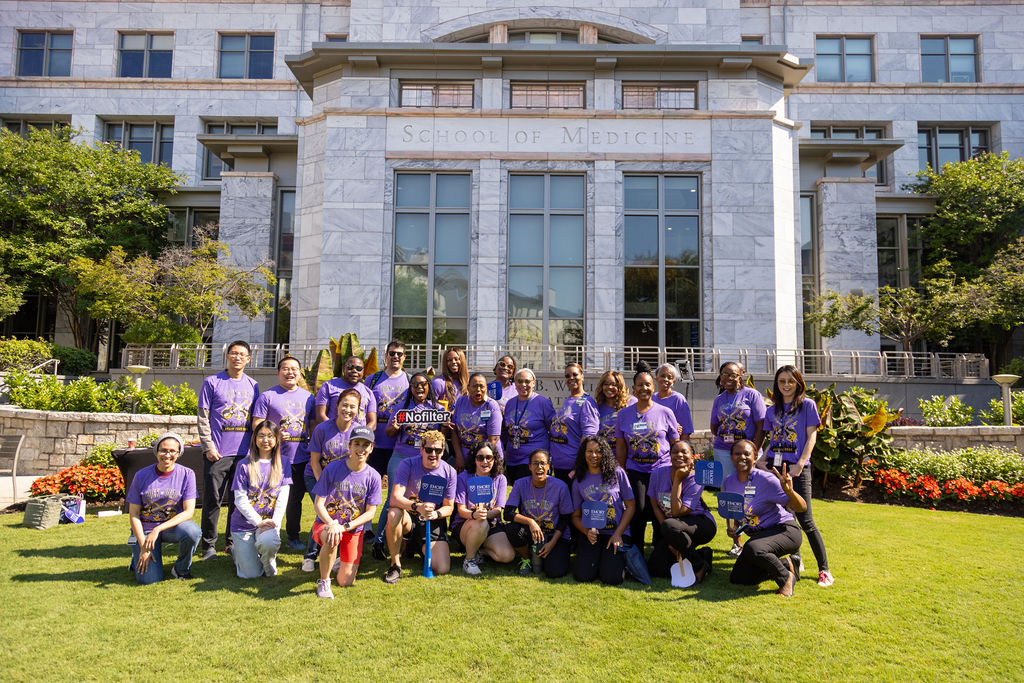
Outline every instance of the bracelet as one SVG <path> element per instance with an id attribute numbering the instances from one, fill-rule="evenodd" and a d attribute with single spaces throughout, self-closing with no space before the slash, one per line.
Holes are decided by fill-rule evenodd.
<path id="1" fill-rule="evenodd" d="M 413 501 L 409 511 L 411 511 L 415 513 L 417 511 L 418 501 Z"/>

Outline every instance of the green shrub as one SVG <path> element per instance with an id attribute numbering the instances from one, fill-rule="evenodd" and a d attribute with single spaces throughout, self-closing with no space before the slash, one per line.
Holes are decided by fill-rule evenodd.
<path id="1" fill-rule="evenodd" d="M 968 448 L 948 451 L 925 449 L 896 450 L 877 459 L 883 466 L 902 470 L 912 477 L 929 475 L 941 482 L 963 477 L 978 484 L 993 480 L 1003 481 L 1010 485 L 1024 482 L 1024 457 L 1016 451 L 992 446 L 977 446 Z"/>
<path id="2" fill-rule="evenodd" d="M 980 412 L 980 417 L 984 425 L 1004 425 L 1004 419 L 1003 404 L 1001 399 L 992 399 L 989 404 L 989 410 Z M 1011 420 L 1013 425 L 1024 425 L 1024 391 L 1011 391 Z"/>
<path id="3" fill-rule="evenodd" d="M 21 370 L 26 371 L 52 358 L 52 343 L 42 339 L 25 339 L 0 338 L 0 371 Z"/>
<path id="4" fill-rule="evenodd" d="M 1022 377 L 1011 386 L 1019 389 L 1024 387 L 1024 355 L 1013 359 L 1008 363 L 999 368 L 998 374 L 1013 374 Z"/>
<path id="5" fill-rule="evenodd" d="M 954 427 L 970 425 L 973 421 L 974 413 L 974 408 L 963 403 L 960 398 L 955 396 L 947 397 L 940 395 L 934 395 L 929 399 L 919 399 L 919 407 L 924 417 L 926 425 L 936 427 Z"/>
<path id="6" fill-rule="evenodd" d="M 112 442 L 95 444 L 87 456 L 81 460 L 79 464 L 84 465 L 95 465 L 105 467 L 112 467 L 116 466 L 112 453 L 117 446 Z"/>
<path id="7" fill-rule="evenodd" d="M 61 361 L 57 371 L 63 375 L 71 375 L 76 376 L 87 375 L 95 371 L 97 366 L 97 356 L 90 351 L 66 346 L 54 345 L 51 352 L 53 357 Z"/>
<path id="8" fill-rule="evenodd" d="M 185 384 L 170 388 L 157 381 L 150 390 L 139 391 L 132 381 L 125 377 L 112 382 L 98 383 L 91 378 L 81 378 L 66 385 L 52 376 L 32 377 L 23 372 L 14 371 L 8 374 L 6 382 L 9 389 L 11 403 L 27 409 L 56 411 L 129 413 L 133 412 L 153 414 L 195 414 L 197 409 L 197 395 Z"/>

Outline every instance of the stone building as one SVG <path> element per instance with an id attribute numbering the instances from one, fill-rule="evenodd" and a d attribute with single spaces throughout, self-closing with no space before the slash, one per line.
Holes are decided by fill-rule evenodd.
<path id="1" fill-rule="evenodd" d="M 1024 8 L 1019 0 L 860 1 L 852 0 L 582 0 L 571 7 L 517 2 L 410 0 L 139 2 L 6 0 L 0 30 L 0 113 L 8 128 L 64 123 L 83 129 L 83 139 L 115 140 L 185 175 L 188 187 L 173 199 L 172 239 L 186 240 L 193 226 L 211 219 L 242 262 L 270 256 L 278 268 L 277 313 L 265 320 L 234 319 L 216 326 L 213 339 L 317 344 L 348 330 L 373 343 L 398 335 L 412 342 L 798 348 L 823 345 L 802 322 L 804 300 L 825 288 L 870 291 L 881 283 L 911 285 L 920 268 L 919 218 L 933 209 L 927 200 L 902 189 L 920 168 L 992 150 L 1024 154 Z M 53 319 L 43 301 L 6 323 L 6 333 L 46 332 Z M 848 332 L 826 344 L 841 349 L 878 349 L 878 339 Z"/>

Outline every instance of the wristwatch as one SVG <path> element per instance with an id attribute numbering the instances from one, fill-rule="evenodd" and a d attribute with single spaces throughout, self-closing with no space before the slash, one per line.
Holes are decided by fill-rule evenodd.
<path id="1" fill-rule="evenodd" d="M 415 513 L 416 511 L 417 513 L 418 501 L 413 501 L 410 510 L 411 511 Z"/>

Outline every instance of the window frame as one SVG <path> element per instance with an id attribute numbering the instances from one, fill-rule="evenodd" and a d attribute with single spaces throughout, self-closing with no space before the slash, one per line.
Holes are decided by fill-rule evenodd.
<path id="1" fill-rule="evenodd" d="M 73 65 L 74 47 L 74 30 L 21 29 L 17 32 L 17 63 L 15 72 L 17 77 L 32 77 L 63 78 L 70 77 Z M 25 50 L 37 51 L 41 50 L 43 57 L 39 74 L 23 74 Z M 53 52 L 68 52 L 67 73 L 51 74 Z M 24 36 L 40 34 L 44 36 L 43 44 L 41 48 L 23 46 Z M 52 46 L 53 38 L 59 36 L 71 36 L 71 45 L 67 48 Z"/>
<path id="2" fill-rule="evenodd" d="M 217 135 L 230 134 L 249 134 L 264 135 L 277 134 L 278 124 L 259 121 L 203 121 L 205 134 Z M 226 167 L 229 172 L 232 168 L 221 160 L 208 149 L 204 147 L 202 173 L 202 180 L 220 180 L 220 175 Z M 242 127 L 256 126 L 256 133 L 237 133 L 232 131 L 232 127 Z M 214 174 L 213 168 L 219 163 L 220 167 Z M 213 130 L 219 127 L 224 130 Z M 266 130 L 273 127 L 273 131 Z"/>
<path id="3" fill-rule="evenodd" d="M 217 65 L 217 78 L 224 79 L 273 80 L 276 66 L 275 55 L 277 49 L 276 34 L 272 32 L 253 31 L 253 32 L 218 32 Z M 224 53 L 242 54 L 244 67 L 243 74 L 239 76 L 231 75 L 224 75 Z M 251 74 L 252 68 L 252 57 L 256 54 L 264 54 L 269 52 L 271 56 L 269 76 L 255 76 Z M 224 45 L 224 38 L 244 36 L 245 45 L 243 50 L 225 50 Z M 272 39 L 273 45 L 270 50 L 252 49 L 252 39 L 266 36 Z"/>
<path id="4" fill-rule="evenodd" d="M 10 131 L 22 137 L 27 137 L 32 129 L 44 129 L 52 131 L 60 127 L 70 127 L 70 117 L 64 120 L 60 119 L 31 119 L 10 117 L 0 119 L 0 127 Z"/>
<path id="5" fill-rule="evenodd" d="M 515 79 L 509 81 L 509 108 L 514 109 L 587 109 L 587 99 L 586 95 L 587 85 L 586 81 L 536 81 Z M 552 88 L 567 88 L 578 89 L 580 100 L 579 106 L 560 106 L 551 104 L 551 100 L 554 95 Z M 524 104 L 516 104 L 517 90 L 529 88 L 543 89 L 546 103 L 542 106 L 535 106 Z"/>
<path id="6" fill-rule="evenodd" d="M 405 108 L 449 108 L 470 109 L 474 108 L 476 89 L 474 80 L 456 79 L 412 79 L 398 78 L 398 107 Z M 431 99 L 430 104 L 424 104 L 406 103 L 405 95 L 407 87 L 411 89 L 430 87 Z M 454 104 L 440 104 L 441 88 L 452 87 L 456 89 L 456 99 L 465 97 L 467 93 L 460 90 L 468 86 L 468 103 L 461 101 Z M 424 89 L 418 92 L 426 92 Z"/>
<path id="7" fill-rule="evenodd" d="M 867 83 L 876 82 L 875 35 L 855 34 L 815 34 L 815 80 L 820 83 Z M 865 53 L 850 53 L 847 49 L 847 40 L 867 41 L 869 46 L 867 55 L 869 63 L 868 70 L 868 78 L 864 80 L 852 80 L 847 77 L 847 58 L 852 57 L 862 57 Z M 822 57 L 839 57 L 839 79 L 822 79 L 817 65 L 822 62 Z M 820 51 L 819 44 L 820 40 L 840 40 L 839 53 L 824 53 Z"/>
<path id="8" fill-rule="evenodd" d="M 942 167 L 938 162 L 940 149 L 952 149 L 939 143 L 941 134 L 955 133 L 961 136 L 961 141 L 959 146 L 961 161 L 967 160 L 983 154 L 993 152 L 991 127 L 987 125 L 947 126 L 940 124 L 918 124 L 918 150 L 919 170 L 923 170 L 925 166 L 921 165 L 922 149 L 927 149 L 927 162 L 933 170 L 937 171 Z M 975 134 L 984 136 L 986 142 L 982 145 L 974 145 L 974 138 Z M 928 139 L 927 145 L 922 145 L 922 135 L 926 135 Z"/>
<path id="9" fill-rule="evenodd" d="M 150 153 L 151 158 L 143 163 L 161 164 L 173 169 L 174 121 L 151 120 L 145 121 L 133 120 L 103 119 L 103 141 L 115 143 L 125 149 L 137 149 L 133 145 L 137 139 L 145 142 L 146 138 L 133 138 L 132 128 L 146 126 L 152 128 L 152 136 L 149 140 L 152 146 Z M 120 126 L 120 133 L 116 139 L 112 139 L 111 130 L 114 126 Z M 170 132 L 170 137 L 165 139 L 164 134 L 168 128 Z M 169 146 L 165 160 L 164 147 L 165 143 Z"/>
<path id="10" fill-rule="evenodd" d="M 856 136 L 852 138 L 846 137 L 845 139 L 856 139 L 862 140 L 877 139 L 885 139 L 888 133 L 884 126 L 850 124 L 850 125 L 836 124 L 838 125 L 813 125 L 810 129 L 810 137 L 814 139 L 844 139 L 843 137 L 836 137 L 835 132 L 850 131 L 855 132 Z M 874 166 L 875 180 L 875 186 L 889 186 L 889 177 L 887 160 L 881 160 Z M 861 177 L 867 178 L 871 177 L 870 172 L 865 170 Z"/>
<path id="11" fill-rule="evenodd" d="M 117 74 L 119 78 L 172 78 L 173 73 L 174 33 L 163 31 L 148 31 L 144 32 L 128 31 L 120 31 L 118 35 L 117 60 Z M 124 75 L 124 54 L 126 50 L 123 44 L 125 38 L 131 36 L 144 36 L 145 46 L 141 51 L 143 55 L 142 75 Z M 170 59 L 166 76 L 158 75 L 154 76 L 150 72 L 152 66 L 151 57 L 152 53 L 165 53 L 169 53 Z M 153 38 L 158 37 L 169 37 L 172 44 L 169 50 L 156 49 L 152 48 Z M 139 52 L 139 50 L 127 50 L 131 52 Z"/>
<path id="12" fill-rule="evenodd" d="M 898 288 L 917 287 L 922 279 L 924 259 L 924 235 L 921 227 L 928 216 L 920 214 L 896 214 L 880 213 L 876 218 L 876 235 L 881 232 L 879 224 L 883 221 L 895 221 L 893 246 L 880 247 L 882 242 L 876 239 L 876 247 L 878 254 L 878 287 L 887 285 Z M 882 282 L 883 265 L 881 257 L 884 251 L 895 255 L 896 277 L 895 282 Z M 916 235 L 916 239 L 911 239 L 912 235 Z"/>
<path id="13" fill-rule="evenodd" d="M 640 110 L 649 109 L 683 111 L 694 110 L 698 109 L 698 83 L 694 81 L 630 81 L 620 81 L 621 109 L 626 110 Z M 655 107 L 627 106 L 627 88 L 654 88 Z M 671 89 L 681 91 L 689 90 L 691 94 L 691 106 L 685 107 L 664 106 L 657 103 L 662 93 Z"/>
<path id="14" fill-rule="evenodd" d="M 819 350 L 822 345 L 818 325 L 808 320 L 807 315 L 811 310 L 811 301 L 821 293 L 821 237 L 817 211 L 817 199 L 814 193 L 801 193 L 799 197 L 800 213 L 800 276 L 802 317 L 802 339 L 805 350 Z M 805 258 L 805 251 L 809 251 L 809 258 Z M 805 250 L 804 245 L 809 243 L 809 249 Z M 806 361 L 810 362 L 812 358 L 808 357 Z M 817 363 L 817 356 L 813 359 Z"/>
<path id="15" fill-rule="evenodd" d="M 979 45 L 979 37 L 975 34 L 920 34 L 919 39 L 919 52 L 922 83 L 976 83 L 981 82 L 981 77 Z M 939 56 L 939 53 L 930 52 L 925 54 L 925 41 L 943 40 L 944 48 L 942 55 L 944 63 L 944 80 L 925 80 L 925 58 Z M 951 66 L 952 56 L 961 56 L 969 54 L 973 57 L 973 80 L 952 80 Z M 950 52 L 950 40 L 971 40 L 973 48 L 971 53 Z"/>

